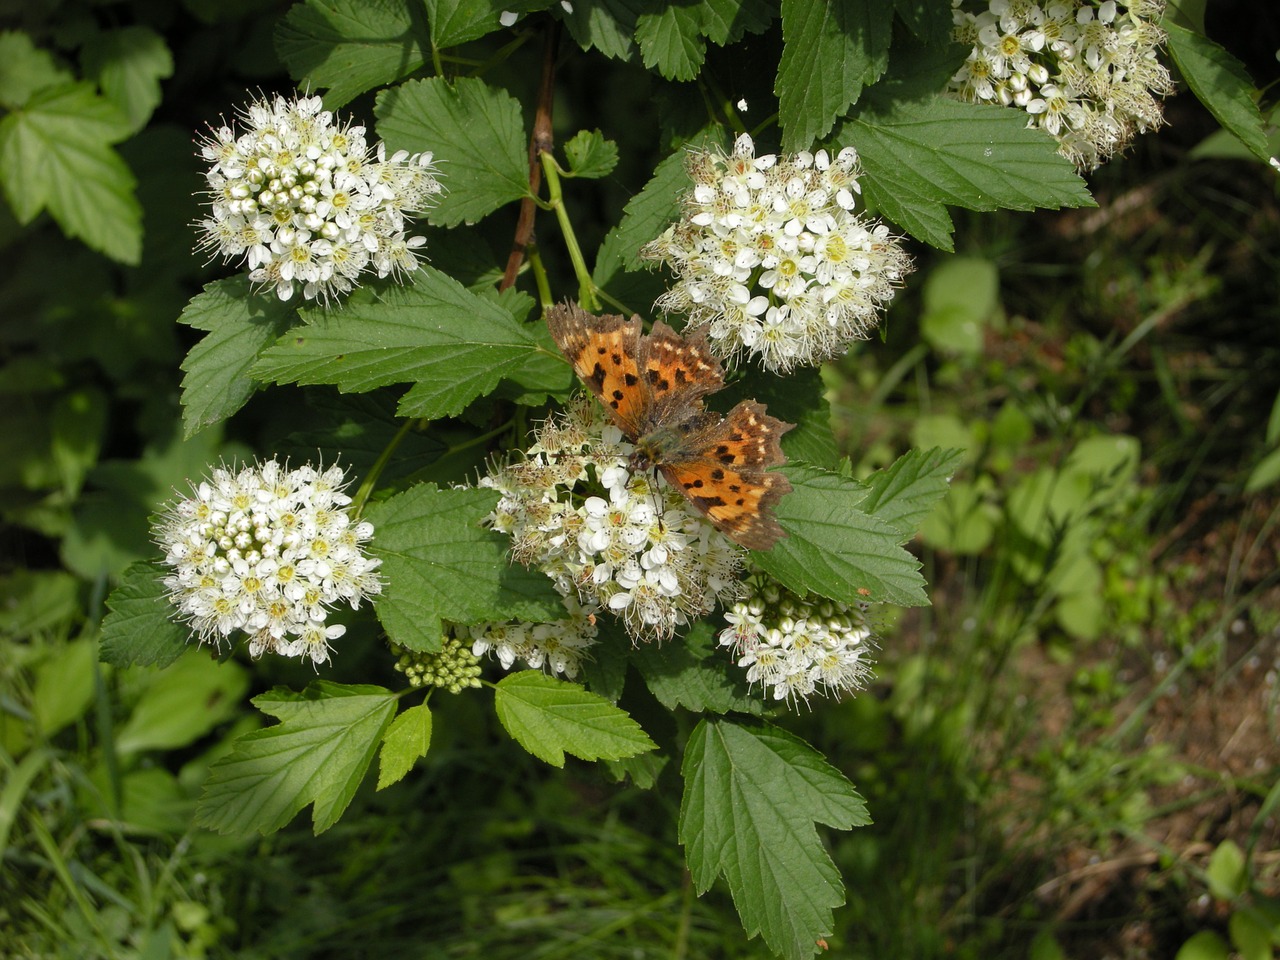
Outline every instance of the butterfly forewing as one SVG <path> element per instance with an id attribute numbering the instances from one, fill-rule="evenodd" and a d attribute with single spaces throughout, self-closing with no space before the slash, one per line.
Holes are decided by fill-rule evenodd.
<path id="1" fill-rule="evenodd" d="M 639 362 L 642 327 L 638 315 L 628 319 L 615 315 L 596 317 L 571 304 L 558 304 L 547 310 L 547 321 L 550 332 L 578 375 L 604 403 L 617 426 L 632 439 L 648 430 L 652 407 L 647 386 L 642 384 Z"/>
<path id="2" fill-rule="evenodd" d="M 651 426 L 671 424 L 681 421 L 701 409 L 701 398 L 723 387 L 723 368 L 711 352 L 703 335 L 683 338 L 662 321 L 656 321 L 650 334 L 641 338 L 639 362 L 643 379 L 650 392 L 652 405 Z"/>

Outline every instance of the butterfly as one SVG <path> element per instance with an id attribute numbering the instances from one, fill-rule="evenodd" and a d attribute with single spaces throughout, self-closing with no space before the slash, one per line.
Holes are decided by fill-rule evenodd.
<path id="1" fill-rule="evenodd" d="M 604 404 L 612 419 L 636 448 L 627 466 L 633 473 L 654 467 L 710 522 L 738 544 L 754 550 L 767 550 L 785 534 L 771 510 L 792 487 L 786 477 L 769 469 L 787 462 L 778 439 L 795 425 L 766 414 L 766 406 L 753 400 L 741 401 L 725 415 L 704 408 L 703 398 L 725 386 L 723 369 L 701 334 L 685 338 L 661 321 L 654 322 L 651 334 L 644 334 L 639 316 L 593 315 L 570 303 L 553 306 L 546 312 L 550 333 L 579 376 Z"/>

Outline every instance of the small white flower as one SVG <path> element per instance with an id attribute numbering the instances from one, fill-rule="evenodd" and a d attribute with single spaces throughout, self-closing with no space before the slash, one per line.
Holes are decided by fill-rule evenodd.
<path id="1" fill-rule="evenodd" d="M 875 646 L 875 638 L 868 624 L 867 604 L 838 602 L 817 597 L 801 598 L 760 573 L 748 580 L 748 594 L 725 614 L 727 626 L 718 634 L 718 644 L 731 650 L 739 667 L 745 669 L 747 682 L 767 688 L 772 699 L 796 702 L 817 693 L 836 697 L 863 688 L 871 672 L 870 654 Z"/>
<path id="2" fill-rule="evenodd" d="M 237 632 L 248 634 L 251 655 L 270 653 L 308 657 L 316 664 L 329 660 L 330 642 L 344 634 L 344 626 L 325 624 L 330 610 L 341 602 L 357 609 L 361 601 L 382 592 L 377 560 L 365 556 L 363 545 L 373 537 L 373 527 L 366 520 L 353 525 L 345 509 L 351 499 L 343 492 L 344 470 L 334 465 L 321 472 L 307 466 L 291 470 L 273 459 L 238 471 L 216 468 L 208 479 L 192 485 L 192 496 L 170 502 L 158 519 L 154 534 L 173 572 L 163 580 L 180 619 L 190 625 L 197 641 L 217 646 Z"/>
<path id="3" fill-rule="evenodd" d="M 226 260 L 241 260 L 253 282 L 273 289 L 280 299 L 289 300 L 300 287 L 304 298 L 327 300 L 352 290 L 361 274 L 371 267 L 377 275 L 399 277 L 417 269 L 417 250 L 424 238 L 406 236 L 410 213 L 428 209 L 442 191 L 430 153 L 413 154 L 400 150 L 388 159 L 381 142 L 370 150 L 362 126 L 339 124 L 318 97 L 276 98 L 254 101 L 241 110 L 242 134 L 227 124 L 211 130 L 200 143 L 200 156 L 210 163 L 206 175 L 209 216 L 197 223 L 201 233 L 200 247 Z"/>
<path id="4" fill-rule="evenodd" d="M 687 313 L 692 327 L 705 327 L 713 349 L 722 357 L 748 356 L 775 373 L 819 363 L 844 351 L 852 341 L 866 336 L 911 265 L 909 257 L 884 229 L 854 213 L 860 191 L 856 150 L 843 148 L 834 159 L 826 152 L 757 156 L 750 136 L 741 135 L 730 154 L 691 152 L 686 163 L 693 188 L 683 198 L 682 219 L 644 249 L 643 256 L 670 266 L 678 280 L 655 304 L 662 311 Z"/>
<path id="5" fill-rule="evenodd" d="M 1173 92 L 1172 78 L 1156 56 L 1166 37 L 1159 25 L 1165 0 L 1102 0 L 1056 0 L 1043 6 L 1026 0 L 954 0 L 955 39 L 973 46 L 968 60 L 952 79 L 948 90 L 961 99 L 1016 107 L 1027 112 L 1029 126 L 1042 128 L 1059 141 L 1059 152 L 1087 172 L 1125 148 L 1137 133 L 1158 127 L 1164 122 L 1159 99 Z"/>

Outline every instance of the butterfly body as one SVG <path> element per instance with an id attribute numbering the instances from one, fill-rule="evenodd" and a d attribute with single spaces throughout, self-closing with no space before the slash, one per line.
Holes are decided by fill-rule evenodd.
<path id="1" fill-rule="evenodd" d="M 793 426 L 767 414 L 765 405 L 743 400 L 724 416 L 704 408 L 703 397 L 724 387 L 723 370 L 701 335 L 685 339 L 659 320 L 649 335 L 644 334 L 639 317 L 594 316 L 568 303 L 549 309 L 547 319 L 552 335 L 581 378 L 605 405 L 613 421 L 635 446 L 627 467 L 634 472 L 655 468 L 709 521 L 733 540 L 751 549 L 765 550 L 785 534 L 770 509 L 791 487 L 784 475 L 769 470 L 785 462 L 778 438 Z"/>

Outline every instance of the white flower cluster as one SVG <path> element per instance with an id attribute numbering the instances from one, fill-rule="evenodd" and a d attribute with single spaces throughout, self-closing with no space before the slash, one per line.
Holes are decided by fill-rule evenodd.
<path id="1" fill-rule="evenodd" d="M 771 689 L 774 700 L 807 699 L 815 693 L 838 696 L 863 687 L 871 671 L 869 655 L 875 645 L 873 633 L 868 624 L 866 604 L 847 604 L 822 598 L 801 598 L 760 574 L 750 580 L 751 595 L 734 605 L 724 618 L 729 625 L 719 633 L 719 644 L 732 650 L 739 666 L 747 669 L 747 680 Z"/>
<path id="2" fill-rule="evenodd" d="M 510 670 L 517 659 L 533 669 L 546 669 L 571 679 L 576 678 L 589 648 L 596 643 L 597 629 L 595 616 L 587 611 L 572 593 L 563 597 L 568 616 L 549 623 L 510 622 L 506 623 L 490 622 L 455 628 L 459 635 L 471 639 L 471 653 L 477 657 L 490 653 L 496 656 L 504 670 Z"/>
<path id="3" fill-rule="evenodd" d="M 693 151 L 686 164 L 695 188 L 683 196 L 681 220 L 642 250 L 643 257 L 670 265 L 678 282 L 655 303 L 662 311 L 687 313 L 692 327 L 706 326 L 712 347 L 723 359 L 744 355 L 756 359 L 767 371 L 786 372 L 797 366 L 815 364 L 843 352 L 851 341 L 866 337 L 910 266 L 910 259 L 884 226 L 854 213 L 860 191 L 856 150 L 846 147 L 833 159 L 825 152 L 757 156 L 750 136 L 737 139 L 732 155 Z"/>
<path id="4" fill-rule="evenodd" d="M 342 492 L 345 482 L 342 467 L 289 469 L 272 460 L 236 472 L 218 467 L 208 479 L 192 486 L 192 496 L 168 503 L 154 528 L 155 539 L 165 552 L 164 562 L 174 570 L 162 580 L 182 620 L 189 624 L 199 642 L 218 646 L 238 630 L 248 635 L 250 653 L 256 657 L 266 652 L 311 658 L 317 664 L 329 659 L 329 642 L 346 632 L 342 625 L 325 625 L 330 609 L 342 601 L 357 609 L 362 600 L 382 590 L 376 570 L 382 561 L 366 557 L 362 545 L 373 536 L 373 526 L 366 521 L 354 523 L 345 508 L 352 500 Z"/>
<path id="5" fill-rule="evenodd" d="M 621 617 L 633 641 L 666 639 L 680 626 L 737 597 L 743 551 L 702 517 L 659 474 L 631 474 L 626 466 L 633 447 L 591 398 L 583 396 L 558 417 L 542 424 L 525 459 L 495 467 L 479 484 L 499 491 L 503 495 L 489 521 L 494 529 L 512 536 L 514 558 L 544 571 L 566 599 L 571 621 L 590 620 L 602 609 Z M 580 627 L 573 625 L 556 637 L 565 646 Z M 526 638 L 535 644 L 538 638 L 526 630 Z"/>
<path id="6" fill-rule="evenodd" d="M 953 0 L 956 39 L 972 48 L 972 52 L 949 86 L 951 91 L 967 101 L 1017 107 L 1029 114 L 1028 126 L 1043 128 L 1060 142 L 1059 152 L 1083 171 L 1090 171 L 1125 148 L 1137 134 L 1158 127 L 1164 122 L 1159 98 L 1174 92 L 1169 72 L 1159 61 L 1156 53 L 1167 37 L 1159 25 L 1165 0 L 1136 0 L 1126 3 L 1091 0 L 989 0 L 979 14 L 965 11 L 962 0 Z"/>
<path id="7" fill-rule="evenodd" d="M 371 149 L 365 140 L 365 127 L 339 124 L 318 97 L 276 98 L 254 101 L 241 111 L 245 133 L 226 123 L 199 142 L 201 156 L 212 165 L 206 174 L 211 215 L 197 223 L 202 233 L 201 247 L 228 260 L 242 259 L 253 282 L 274 288 L 280 299 L 288 301 L 299 283 L 304 297 L 325 299 L 351 291 L 361 274 L 369 270 L 382 277 L 413 273 L 418 267 L 416 250 L 426 239 L 406 236 L 407 211 L 425 211 L 443 189 L 433 175 L 432 153 L 397 152 L 388 159 L 382 142 Z"/>

